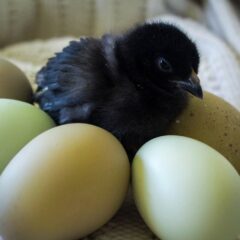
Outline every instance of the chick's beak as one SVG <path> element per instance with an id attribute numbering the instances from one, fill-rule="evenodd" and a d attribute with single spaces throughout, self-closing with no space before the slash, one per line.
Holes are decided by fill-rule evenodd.
<path id="1" fill-rule="evenodd" d="M 180 81 L 179 84 L 180 87 L 185 90 L 197 97 L 202 99 L 203 97 L 203 92 L 200 84 L 200 80 L 199 78 L 193 69 L 192 68 L 192 72 L 190 78 L 186 81 Z"/>

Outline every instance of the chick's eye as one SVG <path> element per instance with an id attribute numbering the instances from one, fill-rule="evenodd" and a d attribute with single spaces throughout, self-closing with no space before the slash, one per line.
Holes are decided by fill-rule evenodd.
<path id="1" fill-rule="evenodd" d="M 160 58 L 158 62 L 158 65 L 161 71 L 170 73 L 171 71 L 172 73 L 172 67 L 170 63 L 165 59 L 164 58 Z"/>

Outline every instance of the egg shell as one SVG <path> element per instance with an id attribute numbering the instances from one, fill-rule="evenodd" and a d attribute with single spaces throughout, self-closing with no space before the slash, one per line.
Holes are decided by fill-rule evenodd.
<path id="1" fill-rule="evenodd" d="M 205 144 L 189 138 L 178 136 L 164 136 L 152 140 L 143 145 L 137 153 L 133 161 L 132 174 L 133 191 L 136 204 L 143 218 L 152 231 L 159 237 L 164 240 L 235 240 L 240 232 L 240 178 L 237 172 L 230 163 L 219 153 Z"/>
<path id="2" fill-rule="evenodd" d="M 6 168 L 1 177 L 0 186 L 0 232 L 5 240 L 10 240 L 14 239 L 21 240 L 56 240 L 77 239 L 86 235 L 96 230 L 108 221 L 116 212 L 122 203 L 128 188 L 130 171 L 129 163 L 126 152 L 118 140 L 110 133 L 98 127 L 86 124 L 77 123 L 60 126 L 45 132 L 37 137 L 22 149 Z"/>
<path id="3" fill-rule="evenodd" d="M 203 142 L 212 147 L 218 151 L 223 155 L 232 163 L 240 174 L 240 112 L 228 103 L 219 97 L 205 91 L 203 100 L 199 99 L 195 97 L 190 97 L 189 103 L 187 107 L 179 117 L 174 121 L 169 130 L 166 134 L 175 135 L 180 135 L 196 139 Z"/>
<path id="4" fill-rule="evenodd" d="M 16 66 L 12 63 L 4 59 L 0 59 L 0 98 L 7 98 L 14 99 L 27 102 L 32 103 L 33 99 L 33 92 L 30 83 L 24 73 Z"/>
<path id="5" fill-rule="evenodd" d="M 38 108 L 30 104 L 16 100 L 8 99 L 0 99 L 0 174 L 8 163 L 16 154 L 22 147 L 35 137 L 44 131 L 49 129 L 55 126 L 54 121 L 44 112 Z"/>

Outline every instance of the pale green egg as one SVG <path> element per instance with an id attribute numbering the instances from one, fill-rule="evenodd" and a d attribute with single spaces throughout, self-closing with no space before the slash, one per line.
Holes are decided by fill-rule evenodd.
<path id="1" fill-rule="evenodd" d="M 55 124 L 51 118 L 44 112 L 38 108 L 30 104 L 16 100 L 6 99 L 0 99 L 0 174 L 9 162 L 16 154 L 22 147 L 35 137 L 44 131 L 51 128 L 55 126 Z"/>
<path id="2" fill-rule="evenodd" d="M 205 144 L 196 140 L 190 138 L 178 136 L 164 136 L 152 140 L 143 145 L 134 158 L 132 170 L 133 174 L 132 178 L 134 197 L 138 208 L 142 216 L 146 223 L 155 234 L 163 240 L 235 240 L 240 232 L 240 178 L 237 172 L 231 164 L 222 155 L 212 148 Z"/>

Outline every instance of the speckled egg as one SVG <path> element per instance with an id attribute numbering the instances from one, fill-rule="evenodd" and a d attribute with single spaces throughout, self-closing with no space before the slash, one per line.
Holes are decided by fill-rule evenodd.
<path id="1" fill-rule="evenodd" d="M 228 103 L 219 97 L 205 91 L 203 100 L 190 96 L 190 101 L 188 106 L 178 118 L 173 123 L 169 129 L 168 134 L 180 135 L 190 137 L 196 139 L 205 143 L 212 147 L 218 151 L 228 159 L 235 167 L 240 174 L 240 112 Z"/>

